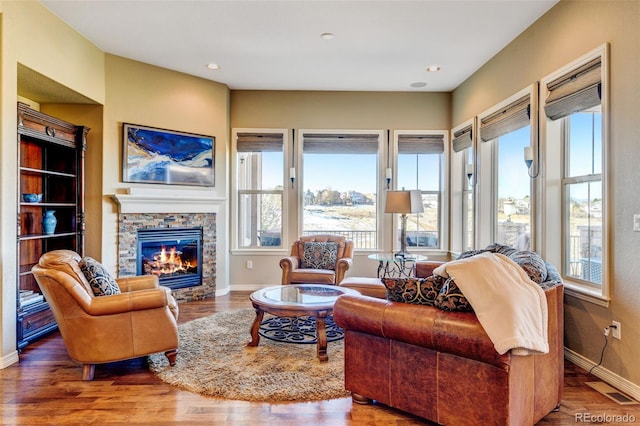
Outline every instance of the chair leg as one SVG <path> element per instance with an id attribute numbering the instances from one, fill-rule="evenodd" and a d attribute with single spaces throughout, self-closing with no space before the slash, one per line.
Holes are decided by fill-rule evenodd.
<path id="1" fill-rule="evenodd" d="M 357 404 L 363 405 L 370 404 L 372 403 L 372 399 L 368 398 L 356 393 L 352 393 L 352 401 Z"/>
<path id="2" fill-rule="evenodd" d="M 83 364 L 82 379 L 84 381 L 92 381 L 94 377 L 95 369 L 95 364 Z"/>
<path id="3" fill-rule="evenodd" d="M 177 348 L 176 350 L 173 350 L 165 352 L 165 356 L 166 356 L 169 362 L 170 366 L 174 366 L 175 365 L 178 352 Z"/>

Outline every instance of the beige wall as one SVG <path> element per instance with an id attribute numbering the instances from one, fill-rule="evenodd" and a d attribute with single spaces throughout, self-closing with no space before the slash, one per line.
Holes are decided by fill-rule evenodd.
<path id="1" fill-rule="evenodd" d="M 273 91 L 231 91 L 231 128 L 323 129 L 355 129 L 378 130 L 407 130 L 446 130 L 450 128 L 450 93 L 367 92 Z M 288 187 L 289 202 L 288 206 L 289 222 L 285 224 L 284 250 L 268 254 L 252 252 L 244 254 L 235 251 L 230 258 L 230 288 L 255 285 L 280 284 L 281 272 L 278 263 L 280 258 L 288 253 L 288 244 L 297 238 L 299 226 L 297 219 L 297 192 Z M 375 276 L 377 264 L 362 255 L 357 255 L 348 275 Z M 390 229 L 390 215 L 385 215 L 384 229 Z M 253 269 L 246 269 L 246 260 L 253 261 Z"/>
<path id="2" fill-rule="evenodd" d="M 117 207 L 110 195 L 124 192 L 129 188 L 142 188 L 155 191 L 168 191 L 169 195 L 177 198 L 186 189 L 206 197 L 227 197 L 226 158 L 228 150 L 229 106 L 229 91 L 226 85 L 111 55 L 106 55 L 106 101 L 104 119 L 103 167 L 102 260 L 111 271 L 117 271 Z M 214 136 L 216 140 L 215 151 L 215 188 L 204 188 L 126 183 L 122 182 L 122 123 L 130 123 Z M 218 219 L 226 220 L 224 214 Z M 217 238 L 225 238 L 224 234 Z"/>
<path id="3" fill-rule="evenodd" d="M 16 284 L 16 193 L 17 189 L 16 114 L 18 63 L 23 65 L 50 79 L 55 80 L 68 89 L 80 93 L 99 104 L 104 102 L 104 54 L 75 31 L 67 26 L 35 1 L 1 1 L 0 5 L 2 34 L 1 69 L 1 86 L 0 123 L 2 142 L 0 150 L 0 176 L 2 183 L 0 187 L 0 208 L 2 252 L 1 272 L 2 296 L 0 308 L 2 317 L 0 368 L 17 361 L 16 346 L 15 300 Z"/>
<path id="4" fill-rule="evenodd" d="M 640 349 L 640 330 L 634 325 L 640 323 L 640 292 L 638 288 L 639 265 L 637 248 L 640 244 L 640 233 L 632 232 L 632 214 L 640 212 L 640 198 L 634 188 L 640 187 L 640 175 L 637 171 L 640 155 L 637 145 L 640 137 L 640 123 L 637 119 L 637 113 L 640 109 L 640 86 L 637 81 L 640 74 L 640 1 L 562 1 L 552 9 L 454 91 L 452 116 L 454 124 L 474 116 L 523 88 L 606 42 L 610 43 L 610 150 L 608 184 L 611 198 L 608 212 L 611 218 L 610 241 L 613 257 L 610 308 L 605 308 L 567 295 L 565 307 L 565 344 L 569 349 L 594 362 L 598 362 L 603 345 L 602 328 L 614 319 L 623 323 L 622 341 L 610 339 L 603 364 L 605 368 L 636 385 L 640 384 L 640 368 L 636 362 Z M 557 241 L 545 241 L 546 245 L 557 245 Z"/>

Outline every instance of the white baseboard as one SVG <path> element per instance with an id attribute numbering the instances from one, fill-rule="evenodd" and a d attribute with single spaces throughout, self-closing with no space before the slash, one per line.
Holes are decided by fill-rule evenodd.
<path id="1" fill-rule="evenodd" d="M 17 351 L 15 351 L 1 358 L 0 359 L 0 369 L 3 369 L 8 367 L 14 364 L 19 362 L 19 356 Z"/>
<path id="2" fill-rule="evenodd" d="M 605 382 L 637 400 L 640 401 L 640 386 L 631 382 L 601 366 L 593 367 L 597 365 L 596 363 L 565 347 L 564 350 L 564 356 L 567 360 L 588 371 L 593 368 L 592 374 Z"/>
<path id="3" fill-rule="evenodd" d="M 273 284 L 269 285 L 259 284 L 235 284 L 229 287 L 231 292 L 238 291 L 255 291 L 268 287 L 273 286 Z"/>

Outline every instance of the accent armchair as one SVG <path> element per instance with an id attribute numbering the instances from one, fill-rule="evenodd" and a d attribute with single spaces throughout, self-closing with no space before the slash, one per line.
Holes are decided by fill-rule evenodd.
<path id="1" fill-rule="evenodd" d="M 81 268 L 82 257 L 73 251 L 67 250 L 55 250 L 43 254 L 38 263 L 31 269 L 52 310 L 70 357 L 83 365 L 82 380 L 93 381 L 96 364 L 106 363 L 135 358 L 159 352 L 165 352 L 171 366 L 175 364 L 178 350 L 178 333 L 177 326 L 178 308 L 169 288 L 159 286 L 157 276 L 150 275 L 126 277 L 114 280 L 118 288 L 112 289 L 115 294 L 95 296 L 95 281 L 89 281 Z"/>
<path id="2" fill-rule="evenodd" d="M 339 284 L 344 278 L 346 272 L 352 264 L 353 248 L 353 242 L 341 236 L 331 235 L 313 235 L 302 237 L 293 243 L 290 255 L 280 260 L 280 266 L 282 270 L 282 284 L 314 283 L 319 284 Z"/>

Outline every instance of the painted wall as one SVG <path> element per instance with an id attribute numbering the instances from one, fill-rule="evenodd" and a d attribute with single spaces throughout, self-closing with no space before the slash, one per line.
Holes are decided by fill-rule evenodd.
<path id="1" fill-rule="evenodd" d="M 18 98 L 17 75 L 18 63 L 23 65 L 93 100 L 98 104 L 104 103 L 104 54 L 89 42 L 50 13 L 37 2 L 1 1 L 0 5 L 2 50 L 1 55 L 1 83 L 0 124 L 2 143 L 0 149 L 0 177 L 2 181 L 0 188 L 0 218 L 1 222 L 0 237 L 2 245 L 1 278 L 2 297 L 0 307 L 2 320 L 1 335 L 1 351 L 0 368 L 17 361 L 16 344 L 15 302 L 16 282 L 16 203 L 17 179 L 16 124 L 17 120 L 16 103 Z"/>
<path id="2" fill-rule="evenodd" d="M 356 129 L 379 130 L 411 130 L 448 130 L 450 126 L 450 116 L 451 102 L 449 93 L 416 92 L 330 92 L 308 91 L 231 91 L 231 128 L 327 129 Z M 232 288 L 250 288 L 257 285 L 280 284 L 281 272 L 278 261 L 290 252 L 287 242 L 284 250 L 267 254 L 254 251 L 250 253 L 233 252 L 230 258 L 230 281 Z M 289 243 L 297 238 L 299 224 L 297 220 L 298 192 L 288 187 L 289 202 L 288 207 L 289 222 L 285 224 L 285 241 L 288 235 Z M 354 257 L 354 263 L 348 274 L 354 276 L 376 276 L 377 263 L 368 259 L 364 253 Z M 385 230 L 391 228 L 391 214 L 383 218 Z M 253 269 L 246 269 L 246 260 L 253 261 Z M 385 242 L 384 247 L 390 247 L 391 242 Z M 233 163 L 229 170 L 233 174 Z"/>
<path id="3" fill-rule="evenodd" d="M 117 271 L 117 212 L 117 205 L 110 195 L 126 192 L 127 188 L 137 188 L 149 191 L 161 191 L 170 197 L 178 198 L 185 190 L 205 197 L 224 198 L 227 193 L 226 163 L 229 121 L 229 91 L 226 85 L 112 55 L 106 55 L 106 101 L 104 117 L 103 169 L 102 240 L 102 262 L 112 271 Z M 122 123 L 129 123 L 215 136 L 215 188 L 184 187 L 177 185 L 134 184 L 122 182 Z M 224 273 L 224 251 L 217 255 L 220 262 L 217 276 Z M 226 222 L 226 216 L 223 212 L 217 220 Z M 220 240 L 227 239 L 225 234 L 216 236 Z"/>
<path id="4" fill-rule="evenodd" d="M 609 212 L 611 220 L 610 241 L 613 257 L 611 278 L 610 307 L 606 308 L 569 296 L 565 296 L 565 346 L 593 362 L 598 363 L 603 345 L 602 328 L 613 320 L 623 323 L 622 341 L 610 339 L 603 364 L 606 369 L 635 384 L 640 385 L 640 368 L 636 362 L 640 349 L 640 331 L 634 326 L 640 322 L 640 294 L 638 290 L 640 233 L 632 232 L 632 215 L 640 211 L 640 198 L 635 190 L 640 184 L 640 175 L 637 171 L 640 155 L 637 145 L 640 134 L 640 124 L 637 119 L 637 113 L 640 109 L 640 86 L 637 81 L 640 74 L 640 1 L 561 1 L 454 91 L 452 115 L 454 123 L 459 123 L 481 112 L 523 88 L 606 42 L 610 43 L 610 134 L 609 183 L 610 197 Z M 558 245 L 549 236 L 546 245 Z"/>

